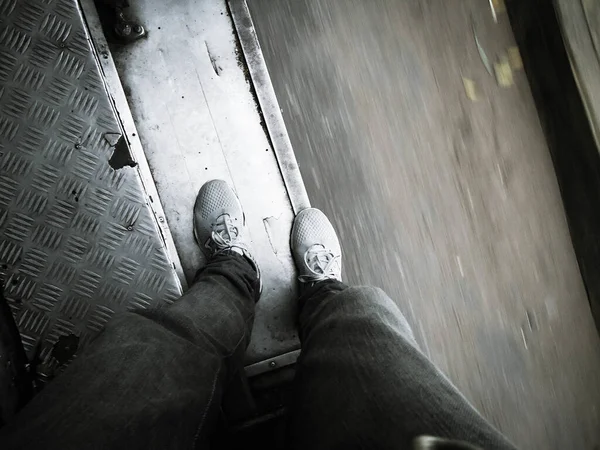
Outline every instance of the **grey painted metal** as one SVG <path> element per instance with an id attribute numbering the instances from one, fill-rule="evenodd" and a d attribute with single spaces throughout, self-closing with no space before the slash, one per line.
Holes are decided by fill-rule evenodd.
<path id="1" fill-rule="evenodd" d="M 101 48 L 102 52 L 112 52 L 112 57 L 102 58 L 102 66 L 108 74 L 117 70 L 118 76 L 107 76 L 109 92 L 114 93 L 126 86 L 127 100 L 164 209 L 165 215 L 187 280 L 191 281 L 196 271 L 204 262 L 192 235 L 192 209 L 198 189 L 207 180 L 219 178 L 229 181 L 236 190 L 245 210 L 250 238 L 264 277 L 264 292 L 258 304 L 253 334 L 246 358 L 249 365 L 296 351 L 299 345 L 295 323 L 295 269 L 289 247 L 289 238 L 294 212 L 276 155 L 262 125 L 258 106 L 252 94 L 251 80 L 246 79 L 244 60 L 240 53 L 225 0 L 188 0 L 172 1 L 148 0 L 131 4 L 130 14 L 146 26 L 149 36 L 127 47 Z M 89 19 L 94 42 L 102 42 L 101 29 Z M 126 106 L 122 98 L 117 103 L 118 110 Z M 92 4 L 91 0 L 84 0 L 85 10 Z"/>
<path id="2" fill-rule="evenodd" d="M 229 7 L 233 21 L 260 106 L 272 145 L 274 149 L 293 209 L 296 214 L 303 209 L 310 207 L 310 203 L 282 115 L 253 24 L 246 0 L 228 0 Z"/>
<path id="3" fill-rule="evenodd" d="M 598 33 L 597 29 L 600 24 L 598 18 L 598 8 L 596 2 L 590 2 L 555 0 L 554 4 L 564 38 L 565 48 L 569 57 L 577 84 L 588 115 L 590 119 L 589 123 L 598 147 L 600 148 L 600 98 L 600 81 L 598 77 L 600 70 L 600 50 L 595 39 Z"/>
<path id="4" fill-rule="evenodd" d="M 145 308 L 175 300 L 180 294 L 180 285 L 149 205 L 138 170 L 129 166 L 115 171 L 108 163 L 114 151 L 112 145 L 123 132 L 112 108 L 76 2 L 72 0 L 45 2 L 29 0 L 0 0 L 0 275 L 4 280 L 4 291 L 17 322 L 29 358 L 40 348 L 40 375 L 53 375 L 59 364 L 51 355 L 53 346 L 61 336 L 73 334 L 79 338 L 79 349 L 84 348 L 114 314 L 132 308 Z"/>

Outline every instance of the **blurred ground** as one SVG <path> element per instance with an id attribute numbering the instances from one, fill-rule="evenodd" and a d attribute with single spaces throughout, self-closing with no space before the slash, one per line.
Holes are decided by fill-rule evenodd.
<path id="1" fill-rule="evenodd" d="M 600 346 L 569 235 L 554 170 L 524 72 L 515 72 L 514 85 L 503 89 L 487 71 L 478 52 L 473 29 L 492 64 L 514 41 L 506 15 L 500 14 L 497 26 L 492 19 L 488 2 L 471 0 L 344 1 L 326 0 L 249 0 L 249 6 L 312 204 L 328 213 L 342 238 L 346 278 L 350 283 L 373 284 L 384 288 L 406 314 L 424 350 L 491 421 L 522 448 L 596 448 L 600 443 L 600 387 L 596 379 L 600 369 Z M 477 101 L 468 99 L 462 78 L 475 82 Z"/>

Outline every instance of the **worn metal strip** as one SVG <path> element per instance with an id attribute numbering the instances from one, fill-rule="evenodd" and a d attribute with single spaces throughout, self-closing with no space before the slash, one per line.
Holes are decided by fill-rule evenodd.
<path id="1" fill-rule="evenodd" d="M 231 15 L 243 52 L 268 132 L 293 209 L 296 214 L 303 209 L 310 207 L 310 203 L 284 121 L 258 40 L 246 0 L 229 0 L 228 4 Z"/>
<path id="2" fill-rule="evenodd" d="M 295 364 L 302 350 L 298 349 L 272 358 L 249 365 L 244 368 L 245 375 L 249 378 L 269 371 L 278 369 Z"/>

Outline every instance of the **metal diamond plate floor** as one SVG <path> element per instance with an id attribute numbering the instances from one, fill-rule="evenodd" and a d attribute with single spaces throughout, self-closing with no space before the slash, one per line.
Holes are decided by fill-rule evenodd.
<path id="1" fill-rule="evenodd" d="M 52 347 L 62 335 L 76 335 L 79 339 L 79 349 L 83 348 L 115 313 L 130 308 L 148 307 L 176 299 L 180 294 L 180 286 L 141 184 L 137 170 L 131 167 L 115 170 L 108 164 L 121 130 L 112 108 L 76 2 L 72 0 L 0 0 L 0 273 L 5 295 L 15 316 L 28 355 L 31 359 L 39 346 L 40 375 L 51 376 L 60 365 L 52 355 Z"/>

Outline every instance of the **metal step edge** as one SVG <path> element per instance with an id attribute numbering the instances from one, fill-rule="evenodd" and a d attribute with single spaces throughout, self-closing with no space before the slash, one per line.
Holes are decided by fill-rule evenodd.
<path id="1" fill-rule="evenodd" d="M 250 77 L 249 82 L 256 97 L 257 107 L 265 122 L 267 136 L 271 142 L 294 214 L 309 207 L 310 203 L 266 65 L 245 0 L 229 0 L 228 4 L 233 23 Z M 183 290 L 188 289 L 182 266 L 160 199 L 123 87 L 93 0 L 79 0 L 90 41 L 103 75 L 103 81 L 125 136 L 128 141 L 133 159 L 138 163 L 137 168 L 152 211 Z M 249 378 L 268 371 L 294 364 L 300 354 L 300 350 L 296 350 L 247 366 L 244 371 Z"/>
<path id="2" fill-rule="evenodd" d="M 279 167 L 295 215 L 302 210 L 310 207 L 310 203 L 297 162 L 281 111 L 258 39 L 246 0 L 228 0 L 229 9 L 251 80 L 251 84 L 256 95 L 259 109 L 262 114 L 276 157 Z"/>

